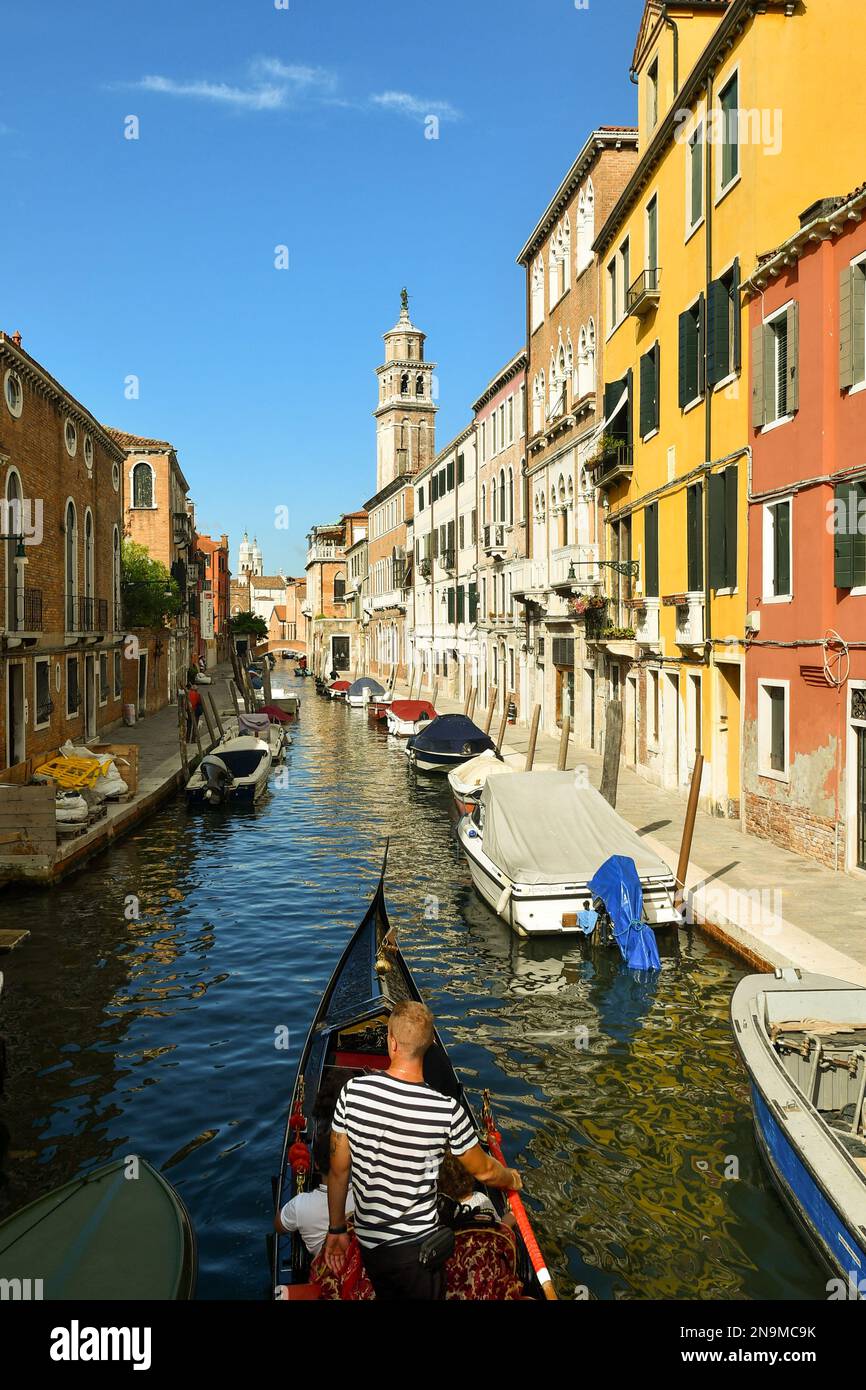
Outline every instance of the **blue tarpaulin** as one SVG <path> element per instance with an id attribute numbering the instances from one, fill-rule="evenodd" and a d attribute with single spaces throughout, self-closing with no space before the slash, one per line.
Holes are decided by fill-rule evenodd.
<path id="1" fill-rule="evenodd" d="M 493 740 L 487 735 L 472 721 L 465 716 L 457 714 L 445 714 L 431 721 L 430 725 L 410 740 L 410 746 L 423 750 L 453 753 L 466 752 L 467 757 L 474 756 L 495 747 Z"/>
<path id="2" fill-rule="evenodd" d="M 633 969 L 660 969 L 660 960 L 653 930 L 643 919 L 643 900 L 640 880 L 633 860 L 625 856 L 613 855 L 603 863 L 589 883 L 590 890 L 603 901 L 612 922 L 614 936 L 626 965 Z"/>

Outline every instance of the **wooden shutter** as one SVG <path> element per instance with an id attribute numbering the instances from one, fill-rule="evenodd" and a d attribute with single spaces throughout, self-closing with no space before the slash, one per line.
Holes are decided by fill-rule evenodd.
<path id="1" fill-rule="evenodd" d="M 627 420 L 626 429 L 626 441 L 630 449 L 633 444 L 633 406 L 634 404 L 633 369 L 629 368 L 626 375 L 625 384 L 627 391 L 626 416 Z"/>
<path id="2" fill-rule="evenodd" d="M 752 426 L 754 430 L 760 429 L 766 422 L 764 410 L 764 328 L 762 323 L 752 329 L 752 380 L 751 384 L 752 406 Z"/>
<path id="3" fill-rule="evenodd" d="M 852 268 L 852 304 L 851 308 L 853 376 L 855 384 L 863 381 L 866 376 L 866 263 Z"/>
<path id="4" fill-rule="evenodd" d="M 773 566 L 775 595 L 782 596 L 791 593 L 790 556 L 790 536 L 791 502 L 777 503 L 773 508 L 774 530 L 774 562 Z"/>
<path id="5" fill-rule="evenodd" d="M 788 373 L 787 396 L 787 414 L 793 414 L 799 409 L 799 301 L 795 300 L 787 310 L 787 369 Z"/>
<path id="6" fill-rule="evenodd" d="M 736 258 L 732 269 L 732 278 L 730 292 L 730 310 L 733 320 L 733 361 L 730 369 L 737 373 L 741 372 L 742 362 L 741 322 L 742 314 L 740 299 L 740 265 L 739 258 Z"/>
<path id="7" fill-rule="evenodd" d="M 659 561 L 658 538 L 658 503 L 653 503 L 645 508 L 644 517 L 645 566 L 644 587 L 644 596 L 649 597 L 659 597 Z"/>
<path id="8" fill-rule="evenodd" d="M 776 417 L 776 379 L 778 346 L 776 340 L 775 328 L 771 325 L 764 324 L 763 329 L 763 410 L 765 423 L 774 421 Z"/>
<path id="9" fill-rule="evenodd" d="M 689 391 L 689 376 L 688 371 L 691 316 L 689 312 L 680 313 L 679 321 L 678 400 L 679 406 L 682 410 L 689 402 L 691 398 Z"/>
<path id="10" fill-rule="evenodd" d="M 709 288 L 707 328 L 707 379 L 710 386 L 714 386 L 726 376 L 730 370 L 728 358 L 728 331 L 731 302 L 727 286 L 721 278 L 711 281 Z"/>
<path id="11" fill-rule="evenodd" d="M 707 319 L 705 295 L 702 291 L 698 303 L 696 357 L 696 395 L 700 396 L 704 394 L 706 387 L 706 323 Z"/>
<path id="12" fill-rule="evenodd" d="M 703 588 L 703 545 L 702 522 L 702 488 L 700 484 L 694 484 L 687 489 L 687 584 L 689 592 L 697 592 Z"/>
<path id="13" fill-rule="evenodd" d="M 839 588 L 851 588 L 854 584 L 854 546 L 857 514 L 858 489 L 850 481 L 836 484 L 834 499 L 834 585 Z"/>
<path id="14" fill-rule="evenodd" d="M 447 464 L 446 473 L 446 491 L 451 491 L 454 487 L 454 461 L 452 460 Z"/>
<path id="15" fill-rule="evenodd" d="M 433 547 L 432 552 L 433 558 L 438 558 L 439 552 L 439 528 L 434 528 L 432 535 L 432 539 Z"/>
<path id="16" fill-rule="evenodd" d="M 839 380 L 840 390 L 844 390 L 854 385 L 853 339 L 852 316 L 854 289 L 853 268 L 849 266 L 842 271 L 840 277 L 839 304 Z"/>
<path id="17" fill-rule="evenodd" d="M 738 538 L 738 515 L 739 511 L 738 494 L 738 469 L 736 464 L 725 469 L 723 476 L 725 488 L 725 578 L 724 587 L 735 588 L 737 584 Z"/>
<path id="18" fill-rule="evenodd" d="M 465 459 L 463 454 L 459 454 L 457 461 L 457 475 L 458 483 L 463 483 L 465 480 Z"/>
<path id="19" fill-rule="evenodd" d="M 447 524 L 447 549 L 453 553 L 455 549 L 455 524 L 453 520 Z"/>
<path id="20" fill-rule="evenodd" d="M 477 617 L 478 601 L 478 588 L 477 583 L 470 583 L 469 588 L 469 618 L 470 622 L 474 623 Z"/>
<path id="21" fill-rule="evenodd" d="M 714 589 L 726 587 L 725 564 L 725 497 L 726 493 L 724 475 L 719 473 L 709 475 L 708 480 L 709 563 L 709 576 L 710 586 Z"/>
<path id="22" fill-rule="evenodd" d="M 465 622 L 465 592 L 462 585 L 457 588 L 456 595 L 456 619 L 458 624 Z"/>
<path id="23" fill-rule="evenodd" d="M 447 620 L 449 624 L 453 624 L 455 619 L 455 592 L 454 588 L 449 586 L 447 593 Z"/>
<path id="24" fill-rule="evenodd" d="M 640 360 L 640 387 L 639 420 L 640 435 L 644 439 L 655 427 L 654 390 L 655 368 L 654 353 L 652 350 L 642 356 Z"/>
<path id="25" fill-rule="evenodd" d="M 424 510 L 424 488 L 420 487 L 418 493 L 418 508 L 419 512 Z"/>

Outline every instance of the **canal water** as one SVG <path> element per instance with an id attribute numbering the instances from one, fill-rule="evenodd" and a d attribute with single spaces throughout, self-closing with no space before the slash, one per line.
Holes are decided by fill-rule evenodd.
<path id="1" fill-rule="evenodd" d="M 374 886 L 386 836 L 391 838 L 387 901 L 404 953 L 474 1102 L 490 1087 L 508 1161 L 521 1168 L 539 1239 L 563 1297 L 676 1299 L 823 1298 L 825 1277 L 787 1218 L 758 1161 L 751 1132 L 748 1090 L 732 1046 L 727 1005 L 743 966 L 719 945 L 686 928 L 663 946 L 663 971 L 647 983 L 627 973 L 615 952 L 573 943 L 520 942 L 474 895 L 454 834 L 447 783 L 410 774 L 400 747 L 368 723 L 366 713 L 316 698 L 308 681 L 303 686 L 303 712 L 284 778 L 252 812 L 190 815 L 178 799 L 64 885 L 47 892 L 0 895 L 0 920 L 29 928 L 29 940 L 1 962 L 7 979 L 0 1015 L 9 1060 L 0 1111 L 0 1217 L 91 1167 L 133 1152 L 162 1167 L 189 1206 L 199 1240 L 199 1298 L 268 1297 L 265 1239 L 271 1224 L 271 1190 L 299 1051 L 326 981 Z"/>

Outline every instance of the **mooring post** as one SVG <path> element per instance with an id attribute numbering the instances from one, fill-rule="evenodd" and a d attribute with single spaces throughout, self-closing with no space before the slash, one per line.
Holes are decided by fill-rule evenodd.
<path id="1" fill-rule="evenodd" d="M 216 733 L 216 729 L 206 700 L 201 689 L 198 690 L 201 702 L 201 706 L 208 728 L 210 739 L 210 752 L 218 741 Z"/>
<path id="2" fill-rule="evenodd" d="M 189 781 L 189 765 L 186 741 L 186 694 L 180 690 L 177 697 L 178 711 L 178 723 L 180 755 L 185 782 Z"/>
<path id="3" fill-rule="evenodd" d="M 501 753 L 507 726 L 509 705 L 514 696 L 514 692 L 511 692 L 506 695 L 496 743 L 497 752 Z"/>
<path id="4" fill-rule="evenodd" d="M 541 709 L 540 704 L 536 704 L 533 709 L 530 727 L 529 742 L 526 758 L 525 771 L 531 771 L 533 766 Z"/>
<path id="5" fill-rule="evenodd" d="M 483 730 L 484 734 L 489 734 L 498 694 L 498 686 L 493 686 L 488 703 Z"/>
<path id="6" fill-rule="evenodd" d="M 473 686 L 468 710 L 468 718 L 472 720 L 474 713 L 477 694 L 477 687 Z"/>
<path id="7" fill-rule="evenodd" d="M 569 715 L 563 717 L 558 761 L 557 766 L 559 771 L 565 771 L 568 753 L 568 744 L 571 720 Z"/>
<path id="8" fill-rule="evenodd" d="M 675 902 L 677 908 L 681 907 L 685 899 L 685 884 L 690 857 L 699 798 L 703 764 L 703 755 L 699 751 L 696 754 L 687 806 L 680 852 L 676 874 L 677 888 Z"/>
<path id="9" fill-rule="evenodd" d="M 616 806 L 623 726 L 622 704 L 620 700 L 610 700 L 606 706 L 603 763 L 600 791 L 612 807 Z"/>

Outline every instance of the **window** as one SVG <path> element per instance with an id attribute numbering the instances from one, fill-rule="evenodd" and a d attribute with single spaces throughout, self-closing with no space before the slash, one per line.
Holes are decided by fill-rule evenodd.
<path id="1" fill-rule="evenodd" d="M 459 518 L 458 529 L 458 545 L 460 549 L 465 548 L 465 518 L 462 514 Z"/>
<path id="2" fill-rule="evenodd" d="M 4 381 L 4 391 L 7 407 L 14 418 L 18 418 L 21 416 L 23 408 L 23 392 L 20 378 L 13 370 L 7 370 Z"/>
<path id="3" fill-rule="evenodd" d="M 764 506 L 763 512 L 763 596 L 765 600 L 791 597 L 792 559 L 792 499 L 788 498 Z"/>
<path id="4" fill-rule="evenodd" d="M 660 726 L 660 674 L 658 670 L 649 670 L 648 675 L 648 742 L 654 746 L 658 745 Z"/>
<path id="5" fill-rule="evenodd" d="M 78 566 L 77 543 L 77 518 L 74 503 L 70 500 L 67 505 L 65 532 L 65 575 L 66 597 L 66 628 L 68 632 L 76 630 L 78 616 L 77 599 Z"/>
<path id="6" fill-rule="evenodd" d="M 533 266 L 531 274 L 531 331 L 535 331 L 544 319 L 544 267 L 543 258 L 539 256 Z"/>
<path id="7" fill-rule="evenodd" d="M 608 295 L 609 321 L 612 330 L 619 323 L 619 312 L 617 296 L 617 268 L 616 257 L 609 264 L 607 269 L 608 279 Z"/>
<path id="8" fill-rule="evenodd" d="M 78 677 L 78 657 L 67 657 L 66 664 L 67 688 L 66 711 L 68 718 L 78 714 L 80 703 L 80 695 Z"/>
<path id="9" fill-rule="evenodd" d="M 630 283 L 630 243 L 627 238 L 621 246 L 619 254 L 621 278 L 620 312 L 624 314 L 627 302 L 627 294 Z"/>
<path id="10" fill-rule="evenodd" d="M 650 350 L 640 358 L 640 433 L 643 440 L 659 429 L 660 421 L 660 345 L 657 341 Z"/>
<path id="11" fill-rule="evenodd" d="M 721 472 L 709 474 L 709 555 L 710 585 L 714 590 L 725 589 L 734 590 L 737 586 L 738 469 L 734 464 Z"/>
<path id="12" fill-rule="evenodd" d="M 705 364 L 704 343 L 705 299 L 702 293 L 698 300 L 679 316 L 679 389 L 678 394 L 679 405 L 682 410 L 702 397 L 704 392 L 704 368 Z"/>
<path id="13" fill-rule="evenodd" d="M 34 729 L 40 729 L 48 726 L 54 706 L 50 693 L 50 661 L 46 658 L 35 660 L 34 683 L 35 710 Z"/>
<path id="14" fill-rule="evenodd" d="M 108 702 L 109 694 L 108 652 L 101 652 L 99 655 L 99 704 L 104 705 Z"/>
<path id="15" fill-rule="evenodd" d="M 788 775 L 789 723 L 789 682 L 772 682 L 760 680 L 758 684 L 758 770 L 760 775 L 787 781 Z"/>
<path id="16" fill-rule="evenodd" d="M 655 195 L 646 207 L 646 269 L 650 272 L 648 288 L 658 288 L 658 199 Z"/>
<path id="17" fill-rule="evenodd" d="M 576 248 L 576 270 L 579 275 L 591 263 L 593 256 L 592 248 L 595 237 L 594 208 L 594 192 L 592 182 L 588 181 L 587 185 L 581 192 L 578 203 Z"/>
<path id="18" fill-rule="evenodd" d="M 709 385 L 714 386 L 741 370 L 740 321 L 740 268 L 738 258 L 729 270 L 722 276 L 710 282 L 709 291 L 707 325 L 707 376 Z"/>
<path id="19" fill-rule="evenodd" d="M 752 423 L 756 430 L 791 418 L 799 408 L 799 306 L 796 300 L 773 315 L 768 321 L 754 328 L 752 338 Z"/>
<path id="20" fill-rule="evenodd" d="M 417 499 L 417 505 L 419 513 L 423 511 L 425 506 L 424 493 L 424 488 L 420 487 L 418 490 Z"/>
<path id="21" fill-rule="evenodd" d="M 704 581 L 703 574 L 703 490 L 701 482 L 689 486 L 687 490 L 687 586 L 689 592 L 695 593 L 703 590 Z"/>
<path id="22" fill-rule="evenodd" d="M 521 438 L 525 435 L 526 415 L 526 386 L 523 382 L 520 387 L 519 398 L 519 429 Z"/>
<path id="23" fill-rule="evenodd" d="M 736 73 L 721 91 L 719 99 L 719 104 L 722 127 L 722 142 L 720 168 L 720 192 L 724 192 L 738 178 L 740 165 L 739 156 L 739 125 L 738 102 L 739 79 Z"/>
<path id="24" fill-rule="evenodd" d="M 842 270 L 840 280 L 839 352 L 840 389 L 844 390 L 866 381 L 866 261 L 861 261 Z"/>
<path id="25" fill-rule="evenodd" d="M 132 479 L 133 507 L 138 508 L 150 508 L 154 507 L 153 490 L 153 471 L 149 463 L 140 462 L 133 467 Z"/>
<path id="26" fill-rule="evenodd" d="M 659 68 L 658 59 L 655 59 L 648 69 L 647 78 L 647 126 L 648 132 L 652 132 L 658 123 L 659 109 Z"/>
<path id="27" fill-rule="evenodd" d="M 119 491 L 120 481 L 120 470 L 117 462 L 115 461 L 112 466 L 112 484 L 115 492 Z"/>
<path id="28" fill-rule="evenodd" d="M 866 586 L 866 481 L 848 481 L 837 484 L 835 489 L 834 554 L 834 584 L 840 588 L 857 588 Z"/>
<path id="29" fill-rule="evenodd" d="M 344 575 L 335 575 L 333 583 L 333 596 L 335 602 L 343 602 L 345 599 L 345 593 L 346 583 Z"/>
<path id="30" fill-rule="evenodd" d="M 83 448 L 84 460 L 89 472 L 93 466 L 93 444 L 90 436 L 85 436 Z"/>
<path id="31" fill-rule="evenodd" d="M 645 545 L 644 564 L 644 597 L 659 597 L 658 502 L 646 506 L 644 513 L 644 541 Z"/>
<path id="32" fill-rule="evenodd" d="M 459 454 L 457 458 L 457 479 L 458 485 L 465 482 L 465 458 L 463 454 Z"/>
<path id="33" fill-rule="evenodd" d="M 688 141 L 687 148 L 687 197 L 686 204 L 688 233 L 693 232 L 703 219 L 704 146 L 703 125 L 699 124 Z"/>
<path id="34" fill-rule="evenodd" d="M 77 449 L 77 432 L 74 424 L 71 420 L 67 419 L 64 426 L 64 440 L 67 451 L 71 457 L 74 457 Z"/>

